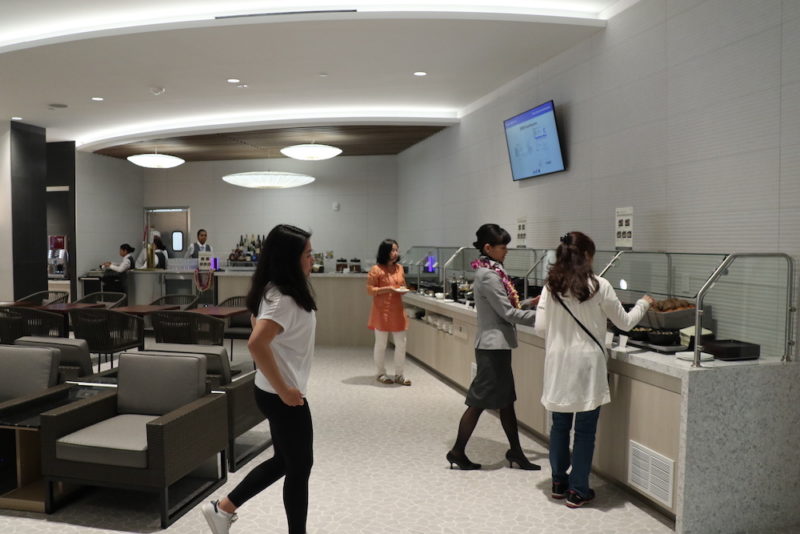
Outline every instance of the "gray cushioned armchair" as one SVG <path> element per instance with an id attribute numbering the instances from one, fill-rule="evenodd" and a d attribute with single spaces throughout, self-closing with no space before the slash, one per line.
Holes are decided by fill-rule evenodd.
<path id="1" fill-rule="evenodd" d="M 91 375 L 93 371 L 88 344 L 86 340 L 69 338 L 57 338 L 38 336 L 24 336 L 15 341 L 15 345 L 46 347 L 57 348 L 61 354 L 58 363 L 59 383 Z"/>
<path id="2" fill-rule="evenodd" d="M 9 345 L 0 345 L 0 410 L 9 409 L 39 398 L 50 393 L 59 394 L 67 390 L 69 386 L 55 388 L 58 377 L 59 350 L 48 347 L 25 347 Z"/>
<path id="3" fill-rule="evenodd" d="M 125 488 L 158 493 L 162 529 L 167 527 L 227 480 L 225 455 L 227 415 L 224 394 L 206 394 L 206 359 L 193 355 L 165 358 L 145 353 L 124 353 L 119 357 L 118 388 L 41 414 L 42 472 L 47 484 L 46 512 L 54 510 L 53 494 L 54 484 L 58 482 Z M 208 462 L 215 462 L 214 476 L 201 476 L 199 469 L 207 472 Z M 187 493 L 186 485 L 193 486 Z"/>
<path id="4" fill-rule="evenodd" d="M 249 363 L 244 364 L 245 370 L 231 370 L 226 349 L 220 346 L 206 345 L 191 345 L 155 343 L 148 346 L 147 351 L 162 354 L 166 356 L 185 353 L 204 354 L 207 360 L 207 379 L 213 390 L 225 392 L 228 416 L 228 454 L 229 470 L 233 472 L 271 445 L 272 441 L 269 435 L 254 442 L 248 438 L 248 443 L 243 444 L 241 439 L 238 448 L 236 440 L 257 425 L 265 421 L 265 417 L 255 402 L 254 387 L 255 373 Z"/>

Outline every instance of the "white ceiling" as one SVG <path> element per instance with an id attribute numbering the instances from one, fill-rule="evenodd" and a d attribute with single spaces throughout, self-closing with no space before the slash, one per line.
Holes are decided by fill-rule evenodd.
<path id="1" fill-rule="evenodd" d="M 453 124 L 466 106 L 603 28 L 603 17 L 634 3 L 629 0 L 539 2 L 550 10 L 534 9 L 536 2 L 504 2 L 505 6 L 459 8 L 452 2 L 404 2 L 411 10 L 382 6 L 383 12 L 365 11 L 379 2 L 350 2 L 359 12 L 297 14 L 210 19 L 206 16 L 345 8 L 342 2 L 225 2 L 174 0 L 99 1 L 95 0 L 3 0 L 3 15 L 0 21 L 0 118 L 22 117 L 24 122 L 47 128 L 49 141 L 76 140 L 85 151 L 124 142 L 192 132 L 199 133 L 305 124 Z M 225 80 L 233 76 L 249 86 L 239 89 Z M 160 97 L 152 93 L 157 86 L 167 89 Z M 413 71 L 428 71 L 427 77 L 414 77 Z M 50 109 L 50 104 L 66 104 L 67 109 Z M 93 95 L 105 98 L 101 103 L 91 102 Z"/>

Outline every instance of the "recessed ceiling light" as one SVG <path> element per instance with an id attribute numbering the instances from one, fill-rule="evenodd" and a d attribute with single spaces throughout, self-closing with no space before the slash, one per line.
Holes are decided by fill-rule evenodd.
<path id="1" fill-rule="evenodd" d="M 329 75 L 328 73 L 324 72 L 320 72 L 319 75 L 319 77 L 328 77 Z"/>
<path id="2" fill-rule="evenodd" d="M 417 71 L 413 73 L 414 76 L 423 77 L 423 76 L 427 76 L 427 72 L 421 71 Z"/>
<path id="3" fill-rule="evenodd" d="M 91 97 L 91 100 L 96 102 L 100 102 L 104 101 L 104 98 L 102 97 Z"/>
<path id="4" fill-rule="evenodd" d="M 10 120 L 15 121 L 19 121 L 23 120 L 23 118 L 18 116 L 14 116 L 10 118 L 12 119 Z"/>
<path id="5" fill-rule="evenodd" d="M 240 79 L 234 78 L 230 78 L 226 80 L 228 82 L 226 83 L 234 84 L 238 84 L 242 81 Z"/>

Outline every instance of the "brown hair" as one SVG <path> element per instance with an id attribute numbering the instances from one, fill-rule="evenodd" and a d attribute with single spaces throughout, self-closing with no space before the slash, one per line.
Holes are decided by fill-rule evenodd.
<path id="1" fill-rule="evenodd" d="M 547 284 L 550 291 L 562 296 L 569 294 L 583 303 L 595 294 L 599 286 L 592 269 L 592 259 L 595 253 L 595 244 L 590 238 L 581 232 L 574 231 L 568 233 L 561 237 L 561 243 L 556 250 L 556 262 L 550 267 Z"/>

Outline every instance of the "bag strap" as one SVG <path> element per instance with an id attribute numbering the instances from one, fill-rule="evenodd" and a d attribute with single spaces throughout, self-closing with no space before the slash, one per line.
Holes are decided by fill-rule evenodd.
<path id="1" fill-rule="evenodd" d="M 555 291 L 551 293 L 558 302 L 564 307 L 571 317 L 575 320 L 582 330 L 588 334 L 601 350 L 605 355 L 606 350 L 600 343 L 597 339 L 577 317 L 573 313 L 566 305 L 560 297 Z"/>

